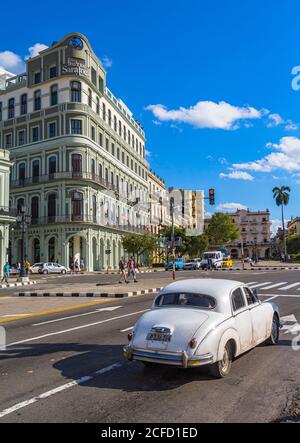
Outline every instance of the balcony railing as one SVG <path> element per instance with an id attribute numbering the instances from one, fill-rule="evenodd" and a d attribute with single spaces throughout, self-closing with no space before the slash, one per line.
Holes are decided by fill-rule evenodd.
<path id="1" fill-rule="evenodd" d="M 50 181 L 71 180 L 87 180 L 95 182 L 100 185 L 104 188 L 118 192 L 118 187 L 114 184 L 100 176 L 94 173 L 86 172 L 57 172 L 48 174 L 30 177 L 28 178 L 20 178 L 17 180 L 11 181 L 11 189 L 27 186 L 46 183 Z"/>
<path id="2" fill-rule="evenodd" d="M 98 218 L 94 215 L 73 215 L 69 214 L 67 215 L 45 216 L 46 217 L 31 218 L 31 225 L 45 225 L 50 224 L 79 223 L 96 224 L 94 225 L 105 227 L 116 230 L 142 234 L 147 230 L 147 226 L 136 226 L 129 224 L 123 224 L 116 222 L 111 221 L 106 223 L 101 223 Z"/>
<path id="3" fill-rule="evenodd" d="M 17 210 L 8 207 L 0 206 L 0 218 L 1 216 L 8 217 L 15 217 L 17 214 Z"/>

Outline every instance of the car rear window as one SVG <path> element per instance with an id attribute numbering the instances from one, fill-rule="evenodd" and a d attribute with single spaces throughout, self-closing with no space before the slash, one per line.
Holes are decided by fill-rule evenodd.
<path id="1" fill-rule="evenodd" d="M 162 294 L 157 298 L 154 305 L 158 307 L 163 306 L 191 306 L 198 307 L 206 309 L 214 309 L 216 305 L 216 300 L 212 297 L 208 295 L 204 294 L 186 293 L 169 293 L 165 294 Z"/>

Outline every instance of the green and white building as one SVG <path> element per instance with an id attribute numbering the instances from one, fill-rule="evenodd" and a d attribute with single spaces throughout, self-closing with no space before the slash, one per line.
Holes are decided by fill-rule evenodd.
<path id="1" fill-rule="evenodd" d="M 124 234 L 130 232 L 143 232 L 148 226 L 148 210 L 146 202 L 148 198 L 148 164 L 145 158 L 145 135 L 142 127 L 125 104 L 114 96 L 106 85 L 106 73 L 85 36 L 73 32 L 26 62 L 26 73 L 6 79 L 0 94 L 0 147 L 9 151 L 12 163 L 10 182 L 10 207 L 19 210 L 23 205 L 31 216 L 31 223 L 25 233 L 25 253 L 31 263 L 38 262 L 56 261 L 68 267 L 76 258 L 84 261 L 85 268 L 89 271 L 117 267 L 119 258 L 123 254 L 121 239 Z M 22 234 L 19 229 L 13 229 L 10 243 L 10 261 L 16 262 L 21 260 Z"/>
<path id="2" fill-rule="evenodd" d="M 6 150 L 0 149 L 0 276 L 3 276 L 3 267 L 8 258 L 9 236 L 9 232 L 10 226 L 15 220 L 12 212 L 9 208 L 9 182 L 10 168 L 12 165 L 9 158 L 9 152 Z"/>

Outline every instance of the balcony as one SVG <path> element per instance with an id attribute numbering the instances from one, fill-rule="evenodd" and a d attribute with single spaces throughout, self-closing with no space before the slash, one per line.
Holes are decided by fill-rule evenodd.
<path id="1" fill-rule="evenodd" d="M 84 181 L 91 181 L 98 184 L 104 188 L 118 193 L 118 187 L 108 181 L 102 177 L 93 173 L 85 172 L 57 172 L 55 173 L 42 175 L 26 178 L 20 178 L 16 180 L 10 182 L 11 189 L 21 188 L 38 184 L 48 183 L 50 181 L 63 181 L 67 180 Z"/>
<path id="2" fill-rule="evenodd" d="M 0 217 L 15 217 L 17 214 L 17 210 L 8 207 L 0 206 Z"/>
<path id="3" fill-rule="evenodd" d="M 31 226 L 41 226 L 55 224 L 91 224 L 119 231 L 125 231 L 123 232 L 142 234 L 147 230 L 147 226 L 136 226 L 129 224 L 121 224 L 117 222 L 108 222 L 104 224 L 98 221 L 97 216 L 84 214 L 80 215 L 74 215 L 68 214 L 66 215 L 49 216 L 34 218 L 31 219 Z"/>

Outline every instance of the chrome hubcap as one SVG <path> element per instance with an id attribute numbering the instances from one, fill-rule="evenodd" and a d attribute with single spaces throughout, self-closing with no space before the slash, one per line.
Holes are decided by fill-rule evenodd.
<path id="1" fill-rule="evenodd" d="M 221 364 L 222 364 L 222 369 L 225 373 L 227 371 L 229 363 L 229 356 L 227 350 L 225 349 L 223 357 Z"/>

